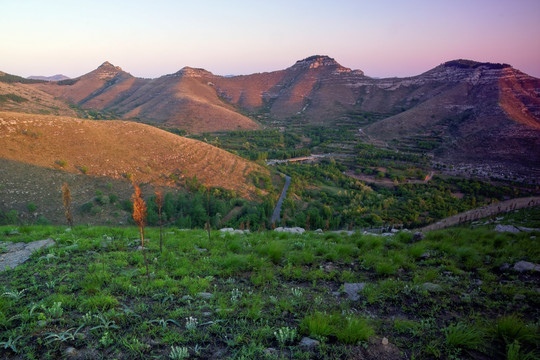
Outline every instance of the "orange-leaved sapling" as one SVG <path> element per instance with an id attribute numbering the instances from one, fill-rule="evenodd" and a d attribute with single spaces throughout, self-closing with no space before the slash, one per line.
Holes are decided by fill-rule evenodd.
<path id="1" fill-rule="evenodd" d="M 63 205 L 65 210 L 65 214 L 67 222 L 70 227 L 73 227 L 73 219 L 71 209 L 71 195 L 70 190 L 68 184 L 64 182 L 62 188 L 62 195 Z"/>
<path id="2" fill-rule="evenodd" d="M 140 231 L 141 249 L 143 253 L 146 269 L 148 283 L 150 278 L 149 274 L 149 270 L 147 258 L 144 245 L 144 227 L 147 214 L 147 208 L 146 204 L 141 195 L 142 195 L 140 188 L 133 179 L 132 183 L 135 191 L 131 198 L 133 203 L 133 212 L 132 217 L 135 222 L 138 226 Z"/>

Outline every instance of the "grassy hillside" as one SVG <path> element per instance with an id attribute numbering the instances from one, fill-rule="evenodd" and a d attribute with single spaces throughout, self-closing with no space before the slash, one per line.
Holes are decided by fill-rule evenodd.
<path id="1" fill-rule="evenodd" d="M 96 177 L 108 177 L 112 179 L 134 178 L 138 182 L 150 183 L 160 186 L 176 186 L 189 179 L 195 178 L 205 186 L 220 187 L 234 191 L 246 198 L 254 195 L 255 188 L 249 181 L 250 174 L 256 172 L 267 174 L 266 170 L 237 156 L 198 141 L 178 136 L 146 125 L 121 121 L 94 121 L 63 117 L 33 115 L 8 112 L 0 112 L 0 158 Z"/>
<path id="2" fill-rule="evenodd" d="M 212 233 L 211 240 L 203 231 L 182 231 L 172 228 L 166 230 L 163 254 L 159 252 L 159 231 L 151 228 L 146 230 L 151 277 L 147 280 L 136 228 L 76 227 L 70 231 L 57 227 L 1 227 L 0 234 L 1 243 L 54 238 L 57 245 L 32 256 L 28 262 L 18 268 L 0 273 L 0 353 L 5 359 L 62 357 L 136 359 L 148 358 L 253 359 L 365 359 L 534 359 L 540 352 L 539 323 L 540 303 L 537 291 L 540 284 L 539 272 L 517 272 L 512 265 L 522 260 L 540 263 L 540 253 L 537 243 L 540 232 L 496 233 L 491 225 L 478 228 L 463 227 L 427 233 L 424 239 L 414 242 L 413 234 L 404 232 L 388 237 L 328 233 L 295 235 L 275 232 L 240 234 Z M 503 222 L 539 228 L 540 208 L 510 214 Z M 353 283 L 365 283 L 354 300 L 346 293 Z M 304 336 L 320 342 L 310 349 L 299 345 Z"/>

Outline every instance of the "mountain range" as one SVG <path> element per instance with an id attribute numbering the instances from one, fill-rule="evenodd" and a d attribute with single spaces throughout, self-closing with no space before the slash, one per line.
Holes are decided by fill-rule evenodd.
<path id="1" fill-rule="evenodd" d="M 77 78 L 51 82 L 37 81 L 29 83 L 5 82 L 0 78 L 0 93 L 17 95 L 14 100 L 7 98 L 0 102 L 0 109 L 4 110 L 75 115 L 74 107 L 110 112 L 121 118 L 160 126 L 185 130 L 189 133 L 256 129 L 273 124 L 292 126 L 344 126 L 384 146 L 395 145 L 399 150 L 418 143 L 428 144 L 427 150 L 439 161 L 476 166 L 487 164 L 492 168 L 509 166 L 522 173 L 540 170 L 540 80 L 523 73 L 507 64 L 484 63 L 467 60 L 448 61 L 422 74 L 413 77 L 377 79 L 366 76 L 362 71 L 344 67 L 330 57 L 315 55 L 299 61 L 287 69 L 241 76 L 217 76 L 203 69 L 184 67 L 178 72 L 153 79 L 136 78 L 119 67 L 106 62 L 94 70 Z"/>

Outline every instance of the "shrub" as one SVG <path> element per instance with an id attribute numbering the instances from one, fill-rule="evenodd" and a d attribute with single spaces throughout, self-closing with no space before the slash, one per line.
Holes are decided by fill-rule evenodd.
<path id="1" fill-rule="evenodd" d="M 30 202 L 27 204 L 27 208 L 30 213 L 34 213 L 35 212 L 37 208 L 35 204 L 36 203 Z"/>
<path id="2" fill-rule="evenodd" d="M 90 213 L 93 207 L 93 203 L 91 202 L 87 202 L 81 206 L 81 212 L 86 213 Z"/>
<path id="3" fill-rule="evenodd" d="M 56 164 L 61 167 L 63 168 L 67 166 L 67 161 L 63 160 L 56 160 L 55 163 Z"/>

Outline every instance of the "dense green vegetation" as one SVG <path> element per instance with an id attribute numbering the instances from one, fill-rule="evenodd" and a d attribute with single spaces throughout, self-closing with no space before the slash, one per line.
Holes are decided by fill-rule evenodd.
<path id="1" fill-rule="evenodd" d="M 494 232 L 486 227 L 473 229 L 465 227 L 427 233 L 424 239 L 414 242 L 412 233 L 403 232 L 390 237 L 328 233 L 295 235 L 275 232 L 237 234 L 197 231 L 184 231 L 173 228 L 166 230 L 163 252 L 159 252 L 159 229 L 147 228 L 146 233 L 151 277 L 147 283 L 137 228 L 75 227 L 70 232 L 61 227 L 20 227 L 0 227 L 0 243 L 37 240 L 52 237 L 58 245 L 34 254 L 28 262 L 15 269 L 0 273 L 0 351 L 6 358 L 51 359 L 65 356 L 68 348 L 73 347 L 79 356 L 97 359 L 187 358 L 254 359 L 334 359 L 373 355 L 384 336 L 408 359 L 535 359 L 540 355 L 539 323 L 540 307 L 538 273 L 513 271 L 512 265 L 522 260 L 540 263 L 539 231 L 515 234 Z M 540 208 L 512 214 L 505 222 L 539 227 Z M 357 300 L 351 300 L 344 291 L 345 283 L 366 283 Z M 303 336 L 318 340 L 320 344 L 310 350 L 298 344 Z"/>
<path id="2" fill-rule="evenodd" d="M 9 83 L 20 83 L 27 84 L 38 83 L 42 83 L 46 81 L 42 80 L 28 79 L 15 75 L 8 74 L 6 73 L 0 72 L 0 82 Z"/>
<path id="3" fill-rule="evenodd" d="M 399 183 L 390 187 L 373 184 L 369 185 L 343 174 L 345 167 L 337 162 L 328 160 L 317 164 L 301 164 L 291 163 L 279 165 L 278 170 L 292 177 L 290 192 L 295 195 L 288 198 L 284 204 L 284 216 L 287 224 L 301 226 L 313 229 L 320 228 L 340 229 L 347 228 L 360 228 L 384 226 L 404 226 L 408 228 L 418 227 L 481 205 L 524 194 L 515 188 L 494 185 L 476 180 L 435 177 L 429 182 Z M 459 197 L 454 194 L 465 194 Z"/>
<path id="4" fill-rule="evenodd" d="M 18 103 L 20 103 L 28 101 L 28 99 L 24 97 L 15 94 L 9 93 L 7 94 L 0 94 L 0 104 L 10 101 Z"/>

